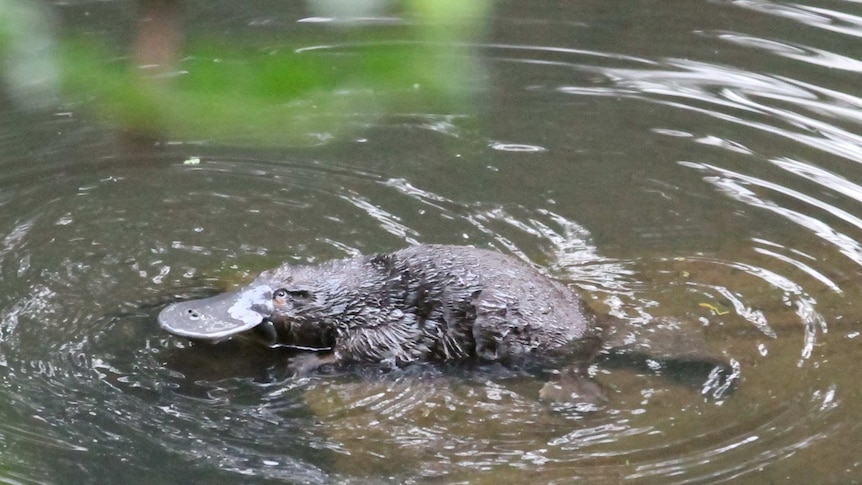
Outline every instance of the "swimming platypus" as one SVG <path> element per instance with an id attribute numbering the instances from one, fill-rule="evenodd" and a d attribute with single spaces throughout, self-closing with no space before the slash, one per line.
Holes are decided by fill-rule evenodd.
<path id="1" fill-rule="evenodd" d="M 170 333 L 196 340 L 219 341 L 253 329 L 271 345 L 312 350 L 296 363 L 296 370 L 305 373 L 324 363 L 372 362 L 402 365 L 417 361 L 467 359 L 504 362 L 532 355 L 543 356 L 554 350 L 594 341 L 604 330 L 591 310 L 573 289 L 548 277 L 523 262 L 497 252 L 465 246 L 417 245 L 390 253 L 336 260 L 313 266 L 285 265 L 266 272 L 239 290 L 205 299 L 175 303 L 162 310 L 158 317 L 159 325 Z M 601 346 L 587 345 L 595 353 Z"/>

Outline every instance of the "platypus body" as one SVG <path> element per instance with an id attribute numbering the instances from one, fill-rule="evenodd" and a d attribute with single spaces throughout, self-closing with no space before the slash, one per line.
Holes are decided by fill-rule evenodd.
<path id="1" fill-rule="evenodd" d="M 475 357 L 494 361 L 555 348 L 585 336 L 595 323 L 595 316 L 572 289 L 547 277 L 517 259 L 496 252 L 464 246 L 421 245 L 390 253 L 336 260 L 315 266 L 286 265 L 263 273 L 245 288 L 211 298 L 172 304 L 159 313 L 159 324 L 169 332 L 197 340 L 221 340 L 254 327 L 271 339 L 271 343 L 313 348 L 330 347 L 335 361 L 388 362 L 402 364 L 420 360 L 445 360 Z"/>
<path id="2" fill-rule="evenodd" d="M 304 373 L 324 363 L 370 362 L 402 365 L 418 361 L 469 359 L 503 362 L 535 354 L 543 356 L 552 351 L 596 339 L 602 330 L 596 316 L 572 289 L 548 277 L 518 259 L 491 251 L 464 246 L 418 245 L 390 253 L 336 260 L 313 266 L 285 265 L 263 273 L 246 287 L 210 298 L 176 303 L 165 308 L 158 316 L 159 325 L 169 332 L 198 341 L 220 341 L 252 329 L 271 345 L 312 350 L 295 367 Z"/>

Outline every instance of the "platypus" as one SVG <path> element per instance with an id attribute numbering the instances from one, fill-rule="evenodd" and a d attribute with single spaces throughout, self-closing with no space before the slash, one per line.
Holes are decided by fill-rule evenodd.
<path id="1" fill-rule="evenodd" d="M 325 363 L 386 363 L 399 366 L 419 361 L 475 360 L 505 362 L 534 355 L 541 357 L 556 350 L 580 346 L 597 352 L 601 346 L 592 344 L 607 330 L 574 290 L 517 259 L 494 251 L 465 246 L 437 245 L 415 245 L 395 252 L 335 260 L 312 266 L 284 265 L 264 273 L 239 290 L 204 299 L 173 303 L 162 310 L 158 317 L 159 325 L 168 332 L 197 341 L 220 341 L 253 329 L 271 345 L 311 350 L 296 362 L 296 370 L 304 374 Z M 582 374 L 582 365 L 569 374 Z"/>

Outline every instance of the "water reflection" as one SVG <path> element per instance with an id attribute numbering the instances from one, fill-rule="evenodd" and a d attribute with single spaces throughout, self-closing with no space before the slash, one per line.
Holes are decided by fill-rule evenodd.
<path id="1" fill-rule="evenodd" d="M 51 12 L 40 3 L 22 2 L 11 0 L 3 0 L 0 4 L 3 13 L 0 16 L 0 49 L 4 54 L 3 68 L 0 72 L 3 88 L 20 107 L 30 110 L 49 109 L 58 99 L 58 81 L 60 76 L 52 58 L 54 41 L 51 26 L 53 19 Z"/>

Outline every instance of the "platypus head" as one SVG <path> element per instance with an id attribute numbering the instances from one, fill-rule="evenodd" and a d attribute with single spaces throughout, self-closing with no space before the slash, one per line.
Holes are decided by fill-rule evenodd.
<path id="1" fill-rule="evenodd" d="M 309 285 L 294 283 L 291 278 L 275 278 L 266 271 L 252 283 L 235 291 L 221 294 L 208 298 L 175 303 L 163 308 L 158 317 L 159 325 L 168 332 L 197 341 L 219 342 L 252 329 L 271 346 L 284 346 L 320 350 L 332 346 L 333 332 L 323 321 L 312 316 L 320 295 Z"/>

